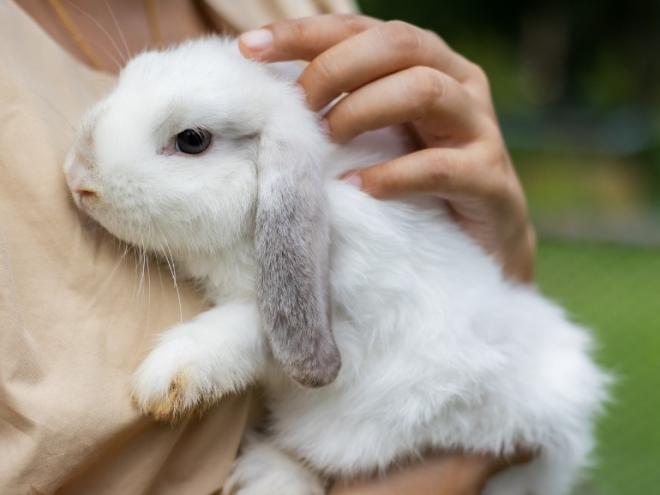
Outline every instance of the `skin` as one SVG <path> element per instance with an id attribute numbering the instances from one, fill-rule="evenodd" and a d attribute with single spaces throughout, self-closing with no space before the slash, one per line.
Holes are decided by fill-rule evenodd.
<path id="1" fill-rule="evenodd" d="M 520 451 L 511 457 L 496 458 L 491 456 L 475 454 L 438 454 L 430 456 L 422 463 L 406 466 L 402 469 L 392 471 L 385 476 L 361 481 L 341 482 L 335 483 L 331 490 L 329 495 L 389 495 L 413 493 L 419 495 L 476 495 L 481 493 L 489 478 L 507 468 L 517 464 L 528 462 L 533 458 L 529 452 Z"/>
<path id="2" fill-rule="evenodd" d="M 366 131 L 403 123 L 415 131 L 422 146 L 418 151 L 352 175 L 349 179 L 379 199 L 416 194 L 434 194 L 448 203 L 455 219 L 471 236 L 500 261 L 506 274 L 519 281 L 528 282 L 532 280 L 535 249 L 534 229 L 529 222 L 525 198 L 501 134 L 492 102 L 488 81 L 482 69 L 454 51 L 436 34 L 400 21 L 384 22 L 363 16 L 345 15 L 328 15 L 273 23 L 263 31 L 242 34 L 240 48 L 245 56 L 262 61 L 301 60 L 310 61 L 299 80 L 312 110 L 320 110 L 337 97 L 348 93 L 324 118 L 331 137 L 338 142 L 345 142 Z"/>
<path id="3" fill-rule="evenodd" d="M 366 17 L 330 15 L 275 23 L 266 27 L 266 45 L 262 32 L 258 45 L 249 45 L 250 36 L 242 36 L 240 47 L 245 56 L 264 61 L 300 59 L 310 61 L 299 80 L 311 108 L 317 111 L 339 95 L 349 93 L 325 118 L 330 136 L 342 143 L 368 130 L 398 124 L 408 125 L 419 137 L 420 150 L 346 178 L 380 199 L 419 193 L 434 194 L 448 202 L 457 222 L 486 249 L 498 258 L 508 276 L 521 281 L 531 281 L 535 247 L 534 232 L 529 222 L 524 196 L 500 133 L 484 71 L 449 48 L 437 35 L 402 22 L 383 22 Z M 413 493 L 420 495 L 477 495 L 490 477 L 504 469 L 531 459 L 531 454 L 523 451 L 506 458 L 474 454 L 449 453 L 429 455 L 423 462 L 397 469 L 377 479 L 335 483 L 331 495 L 379 495 Z M 119 70 L 119 61 L 152 45 L 143 3 L 127 0 L 105 0 L 68 0 L 63 4 L 82 35 L 94 48 L 104 70 L 113 74 Z M 173 43 L 221 29 L 195 2 L 164 0 L 159 1 L 159 23 L 164 43 Z M 84 55 L 65 31 L 46 2 L 16 0 L 19 5 L 34 18 L 55 41 L 84 63 Z M 126 42 L 112 43 L 99 24 L 114 38 L 119 38 L 118 23 Z"/>

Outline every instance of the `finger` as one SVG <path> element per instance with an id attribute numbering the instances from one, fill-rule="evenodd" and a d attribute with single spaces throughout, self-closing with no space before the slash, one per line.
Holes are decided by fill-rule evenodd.
<path id="1" fill-rule="evenodd" d="M 451 50 L 448 45 L 434 34 L 400 21 L 390 21 L 361 32 L 329 48 L 316 57 L 305 69 L 299 80 L 306 93 L 309 106 L 318 111 L 342 93 L 352 91 L 378 78 L 417 65 L 435 68 L 459 81 L 469 78 L 476 66 Z"/>
<path id="2" fill-rule="evenodd" d="M 479 181 L 474 168 L 464 161 L 464 150 L 448 148 L 449 149 L 431 148 L 412 153 L 408 155 L 366 169 L 358 170 L 344 179 L 360 185 L 361 189 L 375 197 L 384 199 L 415 194 L 436 194 L 448 200 L 467 195 L 472 196 L 478 188 Z"/>
<path id="3" fill-rule="evenodd" d="M 328 114 L 326 118 L 331 137 L 338 142 L 346 142 L 364 132 L 393 125 L 424 119 L 429 128 L 433 128 L 437 138 L 444 140 L 458 140 L 464 137 L 474 135 L 480 128 L 479 112 L 470 111 L 474 104 L 469 94 L 456 80 L 432 68 L 417 66 L 384 77 L 362 87 L 351 93 L 339 102 Z"/>
<path id="4" fill-rule="evenodd" d="M 239 38 L 239 47 L 244 56 L 264 61 L 303 60 L 310 60 L 334 45 L 358 33 L 382 23 L 383 22 L 369 17 L 354 15 L 329 14 L 325 15 L 286 20 L 273 23 L 259 30 L 243 33 Z"/>

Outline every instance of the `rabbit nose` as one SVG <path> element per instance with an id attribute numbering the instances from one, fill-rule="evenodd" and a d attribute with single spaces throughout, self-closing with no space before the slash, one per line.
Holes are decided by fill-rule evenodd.
<path id="1" fill-rule="evenodd" d="M 96 199 L 97 195 L 96 191 L 95 191 L 90 188 L 79 188 L 81 189 L 76 189 L 74 192 L 78 199 L 81 203 L 85 200 L 91 200 Z"/>
<path id="2" fill-rule="evenodd" d="M 70 163 L 65 172 L 66 180 L 68 186 L 79 204 L 86 200 L 91 200 L 96 198 L 99 195 L 93 186 L 94 181 L 90 169 L 76 160 L 75 162 Z"/>

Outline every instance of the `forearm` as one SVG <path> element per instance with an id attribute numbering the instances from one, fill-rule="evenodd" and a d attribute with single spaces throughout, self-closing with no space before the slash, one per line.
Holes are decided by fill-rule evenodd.
<path id="1" fill-rule="evenodd" d="M 486 456 L 452 454 L 431 456 L 421 463 L 408 466 L 404 468 L 395 470 L 382 477 L 353 482 L 337 482 L 330 491 L 330 495 L 392 495 L 406 493 L 413 493 L 417 495 L 478 495 L 491 474 L 497 470 L 499 461 Z"/>

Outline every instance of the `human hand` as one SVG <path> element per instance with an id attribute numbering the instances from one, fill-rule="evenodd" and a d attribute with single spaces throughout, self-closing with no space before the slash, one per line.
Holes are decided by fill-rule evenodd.
<path id="1" fill-rule="evenodd" d="M 529 453 L 522 450 L 511 457 L 497 457 L 474 454 L 451 454 L 437 455 L 426 458 L 423 463 L 413 465 L 401 470 L 393 471 L 377 479 L 371 479 L 355 482 L 337 482 L 330 491 L 330 495 L 397 495 L 405 493 L 413 493 L 417 495 L 479 495 L 490 478 L 496 474 L 509 467 L 531 461 L 533 456 Z"/>
<path id="2" fill-rule="evenodd" d="M 501 134 L 495 113 L 486 76 L 480 68 L 454 51 L 436 34 L 400 21 L 385 22 L 358 15 L 325 15 L 273 23 L 261 30 L 244 33 L 240 39 L 240 49 L 245 56 L 262 61 L 311 60 L 299 79 L 311 109 L 318 111 L 343 93 L 349 93 L 325 117 L 331 137 L 338 142 L 345 142 L 366 131 L 398 124 L 409 124 L 416 132 L 425 148 L 399 158 L 357 172 L 352 177 L 367 192 L 378 198 L 388 198 L 419 193 L 434 194 L 446 201 L 454 218 L 466 232 L 499 260 L 506 274 L 517 280 L 528 282 L 532 279 L 535 250 L 535 232 L 529 221 L 525 198 Z"/>

